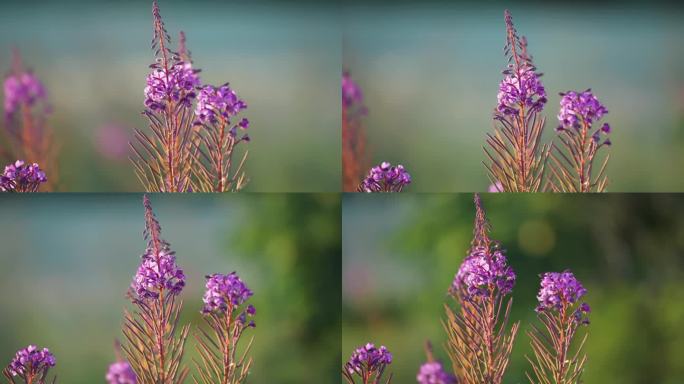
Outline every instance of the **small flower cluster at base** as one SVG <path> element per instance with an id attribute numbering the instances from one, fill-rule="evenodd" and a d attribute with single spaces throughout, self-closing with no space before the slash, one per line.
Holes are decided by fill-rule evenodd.
<path id="1" fill-rule="evenodd" d="M 546 96 L 545 89 L 540 79 L 540 75 L 536 73 L 533 68 L 529 66 L 522 70 L 520 76 L 511 69 L 504 72 L 506 75 L 499 85 L 497 112 L 506 115 L 518 115 L 521 107 L 526 107 L 529 111 L 540 112 L 547 101 Z"/>
<path id="2" fill-rule="evenodd" d="M 135 373 L 129 363 L 124 361 L 120 361 L 111 364 L 106 375 L 106 379 L 109 384 L 137 384 L 137 379 Z"/>
<path id="3" fill-rule="evenodd" d="M 349 360 L 345 365 L 345 370 L 350 374 L 366 372 L 380 372 L 388 365 L 392 363 L 392 355 L 384 345 L 377 349 L 372 343 L 367 343 L 367 344 L 356 349 L 352 354 Z"/>
<path id="4" fill-rule="evenodd" d="M 177 266 L 175 257 L 173 253 L 166 250 L 161 250 L 157 256 L 152 249 L 148 249 L 142 257 L 142 262 L 138 269 L 133 281 L 131 287 L 137 296 L 141 300 L 159 297 L 162 290 L 167 293 L 172 295 L 176 295 L 180 293 L 185 285 L 185 276 L 182 269 Z"/>
<path id="5" fill-rule="evenodd" d="M 241 111 L 247 108 L 247 104 L 241 99 L 237 95 L 227 83 L 219 87 L 215 87 L 210 85 L 205 86 L 199 91 L 198 100 L 195 113 L 201 123 L 217 123 L 220 117 L 224 118 L 228 125 L 231 117 L 236 115 Z M 238 124 L 239 128 L 246 129 L 249 123 L 247 119 L 242 119 Z"/>
<path id="6" fill-rule="evenodd" d="M 23 160 L 18 160 L 14 163 L 6 166 L 2 175 L 0 175 L 0 191 L 5 192 L 36 192 L 41 184 L 47 182 L 47 178 L 45 174 L 36 163 L 27 166 Z"/>
<path id="7" fill-rule="evenodd" d="M 50 367 L 54 367 L 56 362 L 54 355 L 46 348 L 40 350 L 34 345 L 29 345 L 28 347 L 18 351 L 13 359 L 7 369 L 12 376 L 30 377 L 41 376 L 46 374 Z"/>
<path id="8" fill-rule="evenodd" d="M 537 296 L 539 304 L 535 310 L 539 312 L 550 310 L 560 310 L 571 306 L 578 302 L 588 292 L 569 270 L 560 273 L 556 272 L 549 272 L 541 275 L 541 287 Z M 588 315 L 591 310 L 587 303 L 581 303 L 573 314 L 576 321 L 584 324 L 588 324 Z"/>
<path id="9" fill-rule="evenodd" d="M 196 70 L 193 71 L 191 63 L 178 62 L 167 71 L 163 68 L 156 68 L 147 77 L 146 81 L 147 85 L 144 90 L 145 98 L 145 106 L 154 111 L 165 110 L 169 101 L 177 102 L 189 107 L 192 101 L 196 96 L 195 90 L 200 84 L 200 80 Z"/>
<path id="10" fill-rule="evenodd" d="M 403 188 L 411 183 L 411 175 L 406 171 L 402 165 L 393 166 L 388 162 L 384 162 L 377 166 L 372 168 L 357 190 L 360 192 L 401 192 Z"/>
<path id="11" fill-rule="evenodd" d="M 32 73 L 25 72 L 15 75 L 11 75 L 6 78 L 4 82 L 4 103 L 5 115 L 8 119 L 23 105 L 30 107 L 34 105 L 41 100 L 45 100 L 47 96 L 45 88 L 39 79 Z"/>
<path id="12" fill-rule="evenodd" d="M 514 286 L 516 280 L 516 276 L 512 268 L 508 266 L 506 257 L 501 250 L 494 250 L 492 254 L 489 254 L 489 250 L 483 247 L 476 247 L 466 259 L 462 263 L 454 279 L 450 288 L 450 293 L 456 295 L 463 290 L 468 298 L 490 296 L 492 287 L 498 289 L 500 294 L 505 295 L 511 292 Z"/>
<path id="13" fill-rule="evenodd" d="M 229 311 L 233 311 L 238 308 L 248 300 L 254 294 L 239 277 L 235 271 L 228 274 L 215 274 L 207 276 L 206 289 L 203 298 L 204 306 L 202 310 L 203 314 L 212 313 L 224 314 Z M 256 312 L 254 306 L 249 305 L 239 314 L 238 319 L 241 323 L 245 324 L 248 316 L 253 316 Z M 251 320 L 246 326 L 254 327 L 255 323 Z"/>
<path id="14" fill-rule="evenodd" d="M 443 370 L 443 367 L 441 363 L 437 361 L 433 361 L 431 362 L 427 362 L 422 365 L 418 374 L 416 378 L 419 384 L 457 384 L 457 378 Z"/>

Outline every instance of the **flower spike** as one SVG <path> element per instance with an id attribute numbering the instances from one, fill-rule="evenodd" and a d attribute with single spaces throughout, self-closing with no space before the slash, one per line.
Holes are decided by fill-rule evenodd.
<path id="1" fill-rule="evenodd" d="M 561 94 L 560 111 L 558 115 L 559 125 L 556 129 L 561 146 L 554 146 L 551 158 L 553 160 L 551 169 L 556 182 L 552 184 L 554 190 L 561 192 L 604 192 L 608 182 L 605 172 L 609 156 L 605 157 L 598 173 L 594 175 L 593 166 L 596 156 L 601 148 L 610 146 L 611 142 L 608 136 L 612 130 L 607 122 L 598 127 L 594 124 L 609 112 L 604 105 L 596 98 L 590 88 L 582 92 L 569 91 Z"/>
<path id="2" fill-rule="evenodd" d="M 252 318 L 256 313 L 255 307 L 246 303 L 253 293 L 240 278 L 235 271 L 227 275 L 219 274 L 207 275 L 206 290 L 203 298 L 204 306 L 202 310 L 203 317 L 211 332 L 201 330 L 195 334 L 196 346 L 201 362 L 195 361 L 198 374 L 194 379 L 196 383 L 212 384 L 216 383 L 229 384 L 240 384 L 246 381 L 252 362 L 249 352 L 254 338 L 251 338 L 241 355 L 237 353 L 237 349 L 244 332 L 256 326 Z"/>
<path id="3" fill-rule="evenodd" d="M 480 383 L 501 384 L 508 364 L 512 348 L 519 326 L 519 322 L 514 323 L 509 329 L 508 322 L 513 298 L 505 299 L 512 291 L 516 278 L 514 271 L 507 263 L 505 252 L 499 248 L 498 243 L 489 238 L 489 227 L 479 195 L 476 194 L 474 199 L 476 207 L 476 214 L 473 239 L 469 253 L 463 262 L 449 289 L 450 294 L 457 304 L 456 311 L 445 303 L 446 319 L 443 324 L 448 336 L 447 348 L 459 383 L 475 384 Z"/>
<path id="4" fill-rule="evenodd" d="M 507 192 L 537 192 L 543 188 L 544 170 L 551 146 L 540 144 L 545 119 L 539 115 L 547 101 L 545 89 L 540 79 L 542 74 L 537 72 L 527 48 L 527 40 L 523 37 L 519 37 L 514 25 L 510 12 L 505 10 L 506 44 L 503 50 L 508 59 L 508 65 L 503 72 L 504 78 L 500 84 L 494 116 L 495 127 L 493 134 L 487 134 L 486 145 L 484 149 L 487 159 L 484 164 L 487 169 L 492 184 L 498 186 L 496 191 Z"/>
<path id="5" fill-rule="evenodd" d="M 539 304 L 535 310 L 544 327 L 533 326 L 527 333 L 530 338 L 532 348 L 534 352 L 534 359 L 527 357 L 532 367 L 533 374 L 526 374 L 531 383 L 576 384 L 581 383 L 581 378 L 587 358 L 582 350 L 588 336 L 587 332 L 578 344 L 572 344 L 580 327 L 589 324 L 588 316 L 591 310 L 588 304 L 579 300 L 588 292 L 571 272 L 567 270 L 561 273 L 551 272 L 542 274 L 539 293 L 537 297 Z"/>
<path id="6" fill-rule="evenodd" d="M 190 325 L 179 326 L 179 316 L 182 304 L 178 297 L 185 284 L 185 274 L 176 264 L 175 255 L 166 241 L 161 238 L 161 227 L 154 214 L 149 198 L 146 195 L 143 199 L 145 210 L 145 227 L 144 236 L 148 243 L 140 265 L 135 275 L 128 294 L 135 307 L 133 312 L 125 311 L 123 328 L 124 342 L 121 347 L 130 366 L 136 375 L 138 384 L 182 384 L 188 374 L 188 368 L 180 366 Z"/>

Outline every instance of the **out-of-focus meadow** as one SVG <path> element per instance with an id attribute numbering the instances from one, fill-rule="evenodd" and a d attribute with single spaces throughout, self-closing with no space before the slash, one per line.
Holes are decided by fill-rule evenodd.
<path id="1" fill-rule="evenodd" d="M 543 113 L 547 118 L 544 140 L 548 143 L 555 135 L 560 97 L 559 92 L 590 88 L 610 111 L 605 120 L 613 126 L 611 156 L 607 171 L 610 180 L 609 191 L 643 192 L 684 191 L 684 180 L 680 175 L 684 162 L 684 43 L 683 9 L 681 5 L 644 1 L 602 3 L 590 2 L 504 2 L 461 5 L 456 2 L 421 3 L 404 1 L 397 4 L 386 2 L 373 6 L 356 4 L 345 7 L 343 27 L 343 65 L 364 90 L 369 113 L 365 121 L 371 158 L 374 163 L 385 161 L 404 164 L 413 177 L 410 192 L 485 191 L 489 183 L 482 161 L 486 158 L 482 149 L 486 133 L 492 131 L 492 113 L 497 101 L 498 85 L 507 62 L 503 52 L 505 41 L 504 9 L 510 8 L 518 32 L 528 38 L 530 52 L 543 78 L 549 100 Z"/>
<path id="2" fill-rule="evenodd" d="M 521 331 L 517 338 L 505 383 L 527 382 L 523 372 L 530 368 L 524 357 L 532 353 L 525 331 L 537 320 L 534 312 L 540 273 L 570 268 L 589 290 L 585 300 L 592 306 L 586 351 L 589 357 L 583 381 L 590 383 L 681 383 L 684 379 L 684 282 L 684 198 L 674 195 L 585 195 L 581 196 L 490 194 L 482 197 L 492 229 L 491 237 L 500 241 L 517 276 L 511 319 L 521 321 Z M 437 356 L 450 366 L 443 344 L 446 338 L 440 322 L 445 318 L 443 303 L 454 303 L 446 294 L 472 239 L 474 208 L 471 194 L 447 195 L 403 195 L 345 196 L 343 202 L 343 292 L 342 361 L 348 358 L 355 347 L 369 341 L 385 345 L 395 354 L 391 369 L 398 383 L 415 382 L 415 375 L 424 360 L 423 341 L 432 339 Z"/>
<path id="3" fill-rule="evenodd" d="M 339 379 L 341 282 L 340 261 L 340 197 L 330 194 L 286 195 L 248 195 L 181 196 L 153 195 L 151 201 L 162 227 L 162 235 L 177 253 L 177 262 L 187 275 L 187 284 L 181 296 L 184 302 L 180 323 L 203 324 L 200 312 L 206 274 L 236 271 L 255 293 L 250 300 L 257 309 L 255 329 L 247 331 L 243 343 L 254 334 L 252 374 L 249 383 L 309 383 L 334 382 Z M 145 247 L 141 232 L 144 226 L 142 196 L 138 194 L 98 195 L 61 195 L 3 196 L 0 200 L 0 245 L 0 365 L 7 365 L 17 350 L 31 343 L 49 347 L 58 360 L 55 370 L 61 382 L 80 384 L 102 383 L 108 364 L 115 359 L 113 344 L 115 338 L 120 338 L 123 308 L 131 305 L 124 297 Z M 192 335 L 186 348 L 186 364 L 196 357 Z"/>
<path id="4" fill-rule="evenodd" d="M 249 107 L 243 115 L 251 120 L 249 156 L 245 169 L 251 180 L 246 191 L 313 192 L 338 191 L 340 187 L 340 136 L 339 75 L 341 58 L 339 17 L 333 6 L 293 2 L 224 2 L 159 0 L 161 12 L 175 47 L 179 30 L 185 31 L 195 67 L 200 69 L 203 83 L 218 85 L 228 82 Z M 21 49 L 25 63 L 45 82 L 54 111 L 51 120 L 60 150 L 60 191 L 143 191 L 128 159 L 130 152 L 127 142 L 131 140 L 134 128 L 147 128 L 147 121 L 142 115 L 145 80 L 155 56 L 150 48 L 153 31 L 150 1 L 128 2 L 90 1 L 43 2 L 5 1 L 0 6 L 0 74 L 9 71 L 11 46 Z"/>

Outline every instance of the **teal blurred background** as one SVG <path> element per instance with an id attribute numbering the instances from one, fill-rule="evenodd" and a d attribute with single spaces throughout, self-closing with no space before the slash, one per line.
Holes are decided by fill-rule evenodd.
<path id="1" fill-rule="evenodd" d="M 339 77 L 341 57 L 340 40 L 340 23 L 336 5 L 289 2 L 187 1 L 159 0 L 161 12 L 175 48 L 179 31 L 185 31 L 195 68 L 200 68 L 202 82 L 217 85 L 228 82 L 250 106 L 243 115 L 251 120 L 249 151 L 246 172 L 251 179 L 246 191 L 303 192 L 340 191 L 340 128 Z M 14 0 L 0 3 L 0 74 L 5 74 L 10 68 L 10 50 L 13 45 L 21 50 L 25 62 L 46 84 L 54 111 L 51 121 L 60 147 L 61 191 L 143 191 L 142 187 L 133 172 L 127 145 L 134 128 L 147 128 L 147 121 L 142 115 L 145 80 L 154 57 L 149 45 L 153 35 L 151 1 L 92 1 L 28 2 Z"/>
<path id="2" fill-rule="evenodd" d="M 684 212 L 683 196 L 661 194 L 647 195 L 610 194 L 604 195 L 539 195 L 489 194 L 482 197 L 492 229 L 491 237 L 500 241 L 517 276 L 511 319 L 522 321 L 505 383 L 527 383 L 524 373 L 529 367 L 523 355 L 532 353 L 526 331 L 537 320 L 534 311 L 540 273 L 570 268 L 589 290 L 585 300 L 593 307 L 586 350 L 588 357 L 584 379 L 585 383 L 659 383 L 672 384 L 684 382 Z M 392 195 L 346 195 L 343 200 L 343 291 L 342 362 L 347 359 L 355 347 L 369 341 L 385 345 L 394 353 L 393 371 L 398 383 L 411 383 L 424 359 L 423 344 L 426 339 L 432 340 L 437 356 L 450 366 L 443 344 L 446 338 L 440 322 L 445 317 L 443 303 L 453 302 L 446 293 L 470 245 L 474 216 L 472 194 L 444 195 L 396 194 Z"/>
<path id="3" fill-rule="evenodd" d="M 254 335 L 252 354 L 254 361 L 249 383 L 318 383 L 339 381 L 341 281 L 340 196 L 332 194 L 296 194 L 284 195 L 240 194 L 236 195 L 151 195 L 151 201 L 162 227 L 162 235 L 177 253 L 177 262 L 187 275 L 187 285 L 180 297 L 185 300 L 180 323 L 203 324 L 200 313 L 205 275 L 214 272 L 228 273 L 235 270 L 255 293 L 250 300 L 258 310 L 255 319 L 257 327 L 245 335 Z M 57 359 L 56 372 L 60 382 L 82 384 L 103 383 L 107 365 L 115 359 L 113 344 L 115 338 L 120 338 L 123 308 L 130 305 L 124 297 L 145 247 L 141 232 L 145 226 L 141 194 L 95 195 L 74 194 L 50 195 L 0 195 L 0 245 L 0 366 L 8 364 L 16 351 L 31 343 L 49 347 Z M 194 337 L 189 337 L 184 362 L 189 364 L 194 356 Z"/>
<path id="4" fill-rule="evenodd" d="M 591 89 L 610 111 L 605 120 L 613 126 L 611 158 L 607 171 L 610 180 L 609 191 L 634 192 L 684 191 L 684 180 L 680 175 L 684 162 L 684 34 L 684 7 L 680 4 L 654 1 L 604 2 L 448 2 L 380 2 L 370 5 L 355 1 L 344 9 L 343 34 L 343 65 L 364 90 L 369 114 L 365 119 L 370 157 L 375 164 L 384 161 L 404 164 L 413 177 L 409 192 L 486 191 L 489 183 L 482 161 L 485 157 L 482 148 L 487 133 L 492 131 L 492 117 L 502 71 L 507 63 L 503 53 L 505 41 L 504 9 L 510 8 L 518 32 L 528 38 L 529 49 L 539 70 L 549 98 L 544 111 L 547 119 L 544 142 L 555 137 L 560 91 Z"/>

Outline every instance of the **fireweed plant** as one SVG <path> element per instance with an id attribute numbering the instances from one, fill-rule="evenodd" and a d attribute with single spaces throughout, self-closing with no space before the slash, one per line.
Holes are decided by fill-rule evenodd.
<path id="1" fill-rule="evenodd" d="M 250 142 L 250 136 L 244 132 L 249 126 L 249 122 L 245 117 L 237 121 L 237 115 L 248 106 L 227 83 L 220 86 L 201 85 L 199 70 L 194 68 L 184 33 L 180 32 L 178 53 L 170 48 L 171 40 L 162 20 L 159 7 L 155 0 L 153 4 L 154 35 L 152 45 L 156 58 L 154 63 L 150 65 L 152 71 L 147 77 L 144 93 L 145 98 L 143 114 L 148 118 L 151 134 L 136 129 L 135 136 L 137 143 L 130 143 L 134 153 L 132 160 L 136 174 L 148 192 L 220 192 L 241 190 L 248 181 L 242 169 L 248 153 L 244 152 L 238 163 L 234 162 L 234 155 L 239 144 Z"/>
<path id="2" fill-rule="evenodd" d="M 372 168 L 357 188 L 357 192 L 365 192 L 369 193 L 376 192 L 401 192 L 405 187 L 411 183 L 411 175 L 406 171 L 402 165 L 392 166 L 389 162 L 384 162 L 379 165 Z"/>
<path id="3" fill-rule="evenodd" d="M 528 51 L 526 38 L 517 34 L 510 12 L 505 10 L 506 42 L 504 51 L 509 63 L 503 72 L 504 78 L 500 84 L 494 116 L 494 132 L 487 135 L 484 151 L 487 159 L 484 163 L 492 183 L 501 192 L 527 192 L 550 191 L 573 192 L 604 192 L 608 181 L 604 174 L 608 156 L 604 161 L 597 175 L 592 174 L 594 157 L 600 148 L 610 146 L 611 141 L 602 137 L 610 132 L 610 127 L 606 124 L 596 130 L 591 124 L 608 112 L 589 90 L 580 93 L 572 91 L 561 93 L 562 98 L 558 117 L 560 124 L 557 130 L 561 145 L 540 143 L 545 122 L 541 113 L 547 101 L 546 91 L 541 81 L 542 74 L 538 72 Z M 552 161 L 550 176 L 545 173 L 549 157 Z"/>
<path id="4" fill-rule="evenodd" d="M 383 383 L 386 384 L 391 383 L 392 377 L 390 373 L 385 381 L 381 381 L 388 365 L 392 364 L 392 355 L 384 345 L 377 349 L 371 342 L 357 348 L 352 354 L 349 360 L 342 368 L 342 374 L 348 384 L 379 384 Z"/>
<path id="5" fill-rule="evenodd" d="M 363 93 L 360 87 L 351 77 L 350 73 L 346 71 L 342 75 L 341 90 L 342 88 L 342 138 L 343 190 L 346 192 L 353 192 L 357 190 L 358 185 L 358 181 L 362 176 L 363 169 L 367 169 L 368 163 L 366 151 L 366 143 L 365 130 L 361 119 L 366 115 L 368 111 L 363 102 Z"/>
<path id="6" fill-rule="evenodd" d="M 149 198 L 145 195 L 143 202 L 145 209 L 145 227 L 144 236 L 147 246 L 128 293 L 135 308 L 133 312 L 125 311 L 123 328 L 124 342 L 121 347 L 126 357 L 110 367 L 106 378 L 112 383 L 163 384 L 181 384 L 187 378 L 189 371 L 182 363 L 185 343 L 189 333 L 189 325 L 179 325 L 179 319 L 182 303 L 178 297 L 185 285 L 186 278 L 183 271 L 176 263 L 175 253 L 171 250 L 169 243 L 161 238 L 161 227 L 153 211 Z M 202 312 L 210 330 L 198 329 L 196 335 L 200 360 L 194 362 L 198 372 L 192 379 L 195 384 L 237 384 L 245 382 L 252 360 L 247 357 L 251 340 L 240 356 L 237 352 L 238 343 L 244 331 L 255 326 L 251 318 L 257 310 L 251 305 L 244 305 L 253 293 L 233 271 L 229 275 L 214 274 L 207 277 L 206 289 L 203 299 L 204 305 Z M 130 375 L 129 366 L 135 376 Z"/>
<path id="7" fill-rule="evenodd" d="M 32 384 L 37 384 L 56 383 L 56 376 L 49 382 L 47 378 L 49 369 L 55 366 L 56 360 L 53 354 L 46 348 L 40 349 L 34 345 L 31 345 L 18 351 L 9 365 L 2 371 L 9 383 L 15 384 L 19 383 Z"/>
<path id="8" fill-rule="evenodd" d="M 504 77 L 499 86 L 498 101 L 494 114 L 495 125 L 493 134 L 488 134 L 486 141 L 489 147 L 484 148 L 488 160 L 485 164 L 493 184 L 500 182 L 505 191 L 518 192 L 537 192 L 542 187 L 544 167 L 550 152 L 550 145 L 541 145 L 540 141 L 545 119 L 539 115 L 547 101 L 545 89 L 540 79 L 541 75 L 537 71 L 527 50 L 527 39 L 519 37 L 514 27 L 510 13 L 506 9 L 505 16 L 507 37 L 504 52 L 508 60 L 507 68 L 503 71 Z"/>
<path id="9" fill-rule="evenodd" d="M 36 192 L 41 184 L 46 191 L 53 191 L 58 179 L 57 172 L 56 145 L 53 139 L 52 130 L 47 120 L 51 112 L 51 108 L 48 102 L 46 88 L 37 76 L 31 71 L 25 68 L 18 50 L 14 49 L 12 53 L 12 69 L 6 76 L 3 83 L 4 99 L 4 111 L 5 133 L 7 137 L 8 148 L 0 148 L 0 158 L 13 162 L 6 166 L 4 173 L 0 177 L 0 191 L 9 192 Z M 38 164 L 42 165 L 45 172 L 41 171 Z M 25 162 L 31 165 L 24 167 Z M 49 181 L 45 173 L 50 175 Z"/>
<path id="10" fill-rule="evenodd" d="M 533 375 L 526 374 L 531 383 L 538 383 L 571 384 L 580 383 L 584 364 L 587 358 L 582 350 L 589 333 L 585 333 L 579 344 L 574 351 L 570 348 L 581 325 L 589 325 L 588 315 L 591 310 L 588 304 L 579 300 L 588 292 L 571 272 L 567 270 L 561 273 L 552 272 L 541 274 L 541 286 L 537 297 L 539 304 L 536 310 L 539 319 L 543 326 L 539 327 L 533 325 L 531 330 L 527 332 L 534 352 L 534 360 L 527 358 L 532 367 Z"/>
<path id="11" fill-rule="evenodd" d="M 256 314 L 255 306 L 244 304 L 254 294 L 237 275 L 235 271 L 227 275 L 215 274 L 206 277 L 206 290 L 203 298 L 204 304 L 202 311 L 204 319 L 211 333 L 201 329 L 194 334 L 197 341 L 197 349 L 202 362 L 195 361 L 200 380 L 194 378 L 195 383 L 205 383 L 236 384 L 245 383 L 252 361 L 248 355 L 253 338 L 248 343 L 242 353 L 238 355 L 238 344 L 243 333 L 246 329 L 255 327 L 255 321 L 248 319 Z"/>
<path id="12" fill-rule="evenodd" d="M 569 91 L 565 93 L 561 93 L 560 110 L 558 117 L 560 124 L 556 129 L 561 143 L 560 147 L 554 144 L 553 160 L 551 168 L 555 182 L 550 184 L 554 191 L 569 192 L 604 192 L 608 181 L 604 173 L 608 162 L 609 154 L 605 157 L 598 173 L 594 176 L 592 170 L 594 159 L 599 149 L 612 145 L 607 135 L 612 131 L 610 126 L 607 122 L 597 128 L 592 125 L 609 112 L 589 90 L 582 92 Z"/>
<path id="13" fill-rule="evenodd" d="M 468 255 L 461 265 L 448 292 L 457 304 L 455 310 L 445 303 L 446 319 L 443 324 L 448 336 L 447 349 L 457 376 L 460 383 L 474 384 L 478 383 L 497 384 L 501 383 L 508 364 L 510 355 L 519 326 L 519 321 L 508 327 L 512 298 L 507 298 L 511 293 L 517 277 L 512 268 L 507 265 L 506 255 L 497 242 L 490 239 L 489 234 L 490 229 L 479 195 L 475 194 L 476 215 L 474 229 L 474 235 Z"/>
<path id="14" fill-rule="evenodd" d="M 143 201 L 145 209 L 145 226 L 144 237 L 147 241 L 147 246 L 128 293 L 135 307 L 134 312 L 125 311 L 123 328 L 124 342 L 121 346 L 140 384 L 154 383 L 167 384 L 183 383 L 188 373 L 188 369 L 181 366 L 185 342 L 189 331 L 189 325 L 179 326 L 179 315 L 183 304 L 178 297 L 185 285 L 185 275 L 176 263 L 176 257 L 169 244 L 161 238 L 161 227 L 153 212 L 149 198 L 145 196 Z"/>

